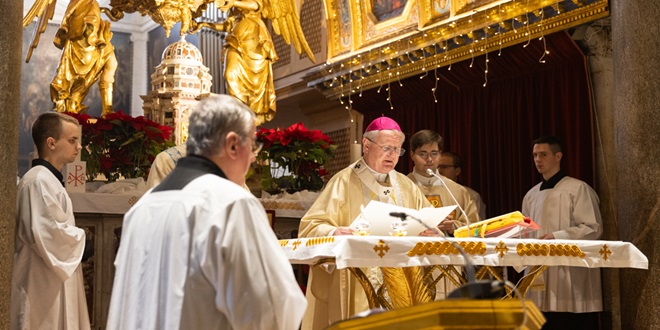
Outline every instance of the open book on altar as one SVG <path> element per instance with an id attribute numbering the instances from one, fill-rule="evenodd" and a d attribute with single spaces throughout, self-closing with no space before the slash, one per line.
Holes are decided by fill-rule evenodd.
<path id="1" fill-rule="evenodd" d="M 522 236 L 536 231 L 540 229 L 540 226 L 531 219 L 524 216 L 520 211 L 517 211 L 502 215 L 475 223 L 469 225 L 469 235 L 468 232 L 468 226 L 464 226 L 457 229 L 453 232 L 455 237 L 491 237 L 508 238 L 516 236 Z"/>
<path id="2" fill-rule="evenodd" d="M 417 236 L 422 232 L 427 229 L 426 226 L 432 228 L 436 227 L 457 207 L 455 205 L 437 208 L 430 207 L 417 210 L 391 204 L 384 203 L 377 201 L 371 201 L 367 206 L 363 208 L 361 213 L 353 222 L 350 227 L 357 231 L 361 231 L 366 223 L 371 236 L 389 236 L 396 230 L 392 228 L 392 223 L 402 219 L 399 217 L 391 216 L 390 213 L 405 213 L 407 216 L 405 221 L 407 236 Z M 425 226 L 414 219 L 418 219 L 423 222 Z"/>

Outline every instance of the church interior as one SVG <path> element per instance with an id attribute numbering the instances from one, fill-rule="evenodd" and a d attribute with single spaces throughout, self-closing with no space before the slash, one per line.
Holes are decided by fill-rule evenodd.
<path id="1" fill-rule="evenodd" d="M 423 129 L 436 130 L 443 138 L 442 150 L 461 155 L 460 183 L 479 192 L 486 206 L 486 219 L 519 210 L 526 192 L 543 179 L 533 164 L 532 141 L 543 135 L 558 135 L 564 142 L 563 171 L 589 184 L 598 194 L 603 223 L 602 240 L 632 242 L 649 260 L 648 269 L 602 268 L 603 312 L 600 317 L 600 329 L 658 329 L 659 277 L 657 228 L 660 215 L 660 154 L 654 141 L 660 141 L 659 89 L 654 82 L 660 72 L 657 36 L 660 4 L 654 0 L 295 0 L 298 30 L 271 17 L 264 22 L 275 57 L 266 60 L 273 84 L 257 87 L 268 104 L 249 104 L 260 120 L 259 130 L 284 129 L 298 123 L 327 135 L 337 147 L 325 167 L 326 179 L 360 158 L 364 128 L 382 115 L 394 119 L 407 137 L 402 147 L 408 150 L 410 136 Z M 116 68 L 109 97 L 106 82 L 92 84 L 81 100 L 89 117 L 101 117 L 109 109 L 133 117 L 143 116 L 173 130 L 168 147 L 186 142 L 188 113 L 200 99 L 212 94 L 248 95 L 252 86 L 238 88 L 224 73 L 235 64 L 229 51 L 238 33 L 226 30 L 229 14 L 212 1 L 188 1 L 193 18 L 160 15 L 149 0 L 95 0 L 101 8 L 101 20 L 109 21 Z M 3 157 L 1 188 L 6 194 L 0 229 L 2 265 L 12 265 L 16 185 L 15 177 L 25 174 L 35 151 L 29 131 L 33 121 L 42 113 L 54 110 L 53 80 L 64 52 L 53 42 L 73 0 L 48 1 L 49 21 L 37 17 L 21 24 L 37 0 L 26 0 L 22 3 L 2 2 L 0 9 L 8 17 L 0 31 L 3 59 L 0 72 L 4 77 L 0 87 Z M 84 265 L 88 304 L 93 328 L 104 329 L 113 277 L 112 262 L 119 243 L 123 215 L 139 198 L 145 183 L 127 180 L 133 187 L 105 188 L 129 191 L 104 194 L 89 191 L 94 182 L 71 194 L 77 223 L 95 238 L 95 261 Z M 299 220 L 313 201 L 273 200 L 254 178 L 246 184 L 263 203 L 279 239 L 296 238 Z M 8 327 L 11 268 L 3 267 L 0 327 Z M 405 175 L 413 170 L 412 152 L 402 155 L 395 169 Z M 303 282 L 304 267 L 295 267 L 296 276 Z"/>

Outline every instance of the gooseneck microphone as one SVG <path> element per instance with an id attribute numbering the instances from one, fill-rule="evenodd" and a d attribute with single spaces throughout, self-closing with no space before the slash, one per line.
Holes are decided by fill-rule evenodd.
<path id="1" fill-rule="evenodd" d="M 471 223 L 467 215 L 464 210 L 458 202 L 451 191 L 447 186 L 445 182 L 440 175 L 435 174 L 434 170 L 428 169 L 426 170 L 427 174 L 431 175 L 439 179 L 444 187 L 450 195 L 453 200 L 461 212 L 464 217 L 465 217 L 468 228 L 468 230 Z M 469 234 L 469 229 L 468 232 Z"/>
<path id="2" fill-rule="evenodd" d="M 403 221 L 410 218 L 418 222 L 427 229 L 430 229 L 440 236 L 444 241 L 448 242 L 459 251 L 465 261 L 465 268 L 467 280 L 467 283 L 461 286 L 450 293 L 448 297 L 449 298 L 491 299 L 500 298 L 504 296 L 505 294 L 504 288 L 505 282 L 483 280 L 479 281 L 476 280 L 475 269 L 470 257 L 460 245 L 453 241 L 446 239 L 440 230 L 429 226 L 420 219 L 402 212 L 390 212 L 390 216 L 399 218 Z"/>

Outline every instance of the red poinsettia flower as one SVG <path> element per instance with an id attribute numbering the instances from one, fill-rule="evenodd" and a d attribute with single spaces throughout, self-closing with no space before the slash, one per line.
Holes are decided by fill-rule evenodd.
<path id="1" fill-rule="evenodd" d="M 260 164 L 269 164 L 262 171 L 262 185 L 267 192 L 275 193 L 285 190 L 289 192 L 304 190 L 318 190 L 322 188 L 324 182 L 322 176 L 327 175 L 327 171 L 322 168 L 322 164 L 326 163 L 332 158 L 335 147 L 330 138 L 319 130 L 308 130 L 303 123 L 296 123 L 285 129 L 272 129 L 260 128 L 257 134 L 257 139 L 264 144 L 263 151 L 257 157 Z M 275 178 L 271 172 L 282 173 L 290 174 Z"/>

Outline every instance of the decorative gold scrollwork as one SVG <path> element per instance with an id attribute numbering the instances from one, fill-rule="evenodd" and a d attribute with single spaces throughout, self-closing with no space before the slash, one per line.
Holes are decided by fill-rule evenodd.
<path id="1" fill-rule="evenodd" d="M 283 247 L 287 246 L 289 241 L 290 240 L 279 240 L 280 246 Z"/>
<path id="2" fill-rule="evenodd" d="M 311 246 L 324 244 L 329 243 L 334 243 L 336 237 L 332 236 L 328 236 L 330 237 L 317 237 L 309 238 L 306 243 L 305 246 Z"/>
<path id="3" fill-rule="evenodd" d="M 459 253 L 458 249 L 449 242 L 419 242 L 410 250 L 407 253 L 409 257 L 426 255 L 457 254 Z M 482 242 L 460 242 L 457 244 L 464 249 L 466 253 L 474 255 L 477 254 L 483 255 L 486 251 L 486 245 Z"/>
<path id="4" fill-rule="evenodd" d="M 583 258 L 587 255 L 576 245 L 572 244 L 550 244 L 528 243 L 519 243 L 516 247 L 517 254 L 521 256 L 566 256 L 579 257 Z"/>

